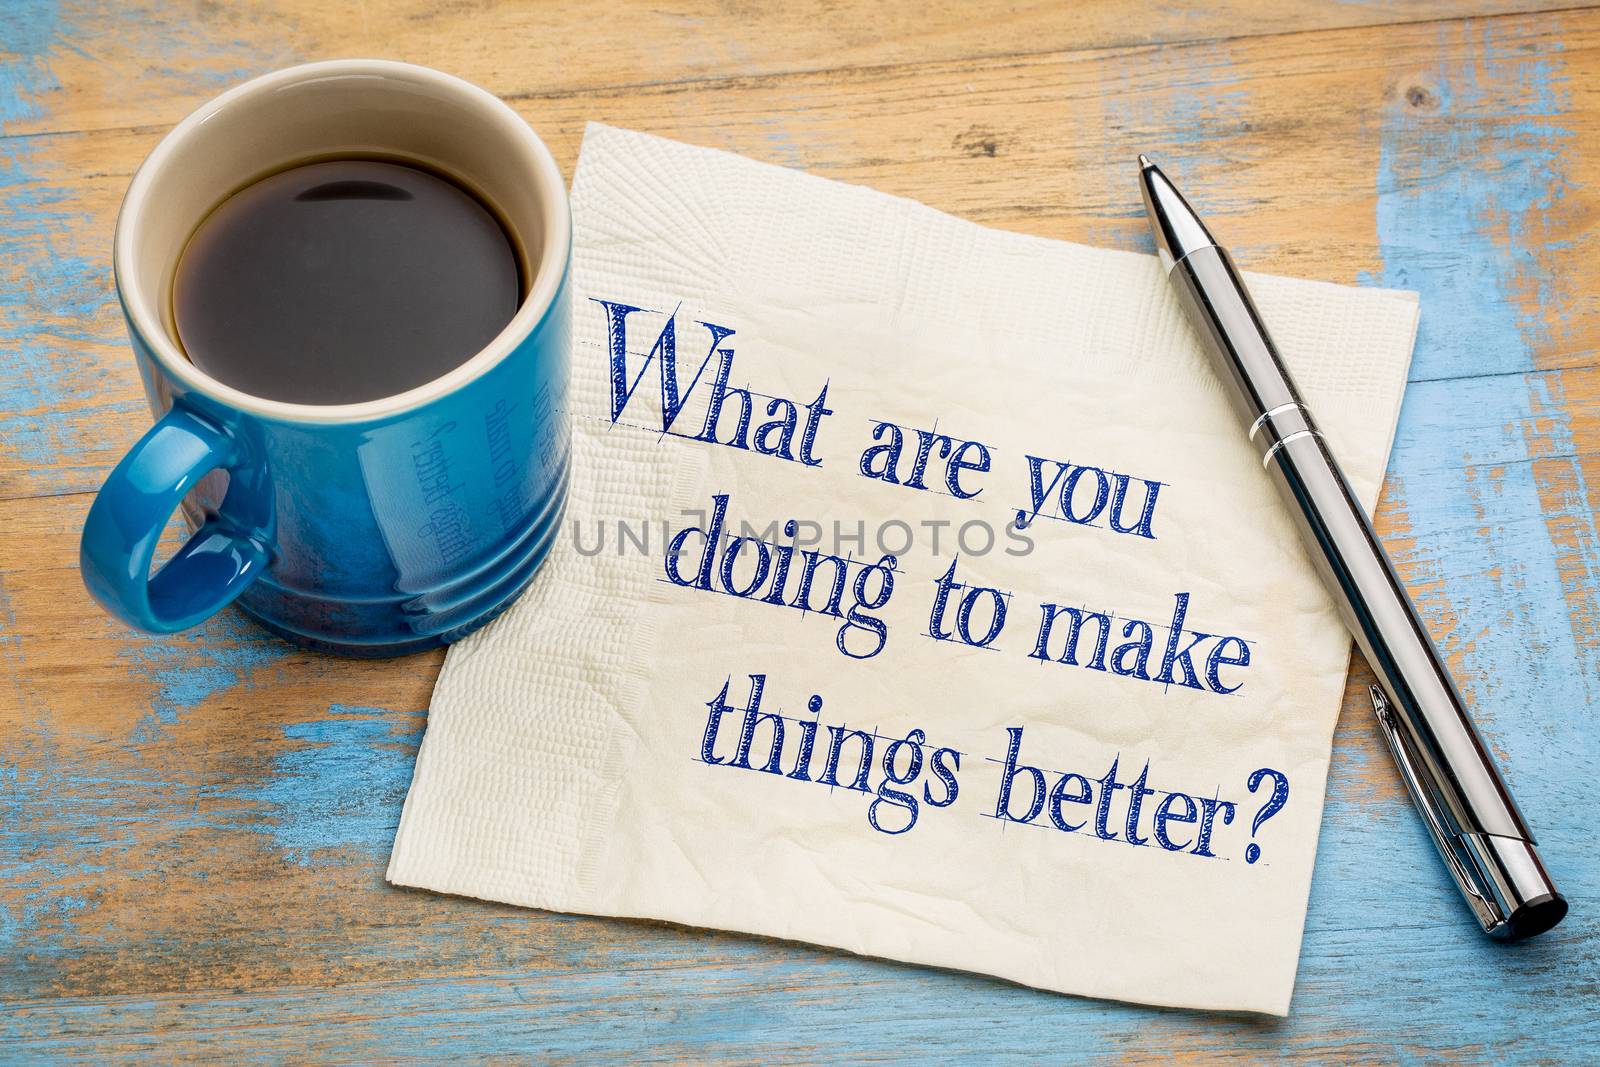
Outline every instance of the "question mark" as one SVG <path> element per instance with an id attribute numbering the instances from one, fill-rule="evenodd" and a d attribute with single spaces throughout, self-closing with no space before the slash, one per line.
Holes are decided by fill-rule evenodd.
<path id="1" fill-rule="evenodd" d="M 1251 773 L 1247 780 L 1247 785 L 1250 792 L 1254 794 L 1268 775 L 1273 779 L 1273 792 L 1269 799 L 1263 804 L 1254 817 L 1251 833 L 1253 838 L 1263 823 L 1272 817 L 1285 806 L 1289 792 L 1289 785 L 1287 777 L 1278 771 L 1268 768 L 1261 768 Z M 1261 847 L 1253 841 L 1247 847 L 1245 854 L 1247 864 L 1253 864 L 1260 858 Z"/>

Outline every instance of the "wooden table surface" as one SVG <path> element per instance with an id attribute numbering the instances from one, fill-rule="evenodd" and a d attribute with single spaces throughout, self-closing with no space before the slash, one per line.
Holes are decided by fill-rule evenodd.
<path id="1" fill-rule="evenodd" d="M 1101 1062 L 1145 1057 L 1575 1062 L 1600 1059 L 1600 721 L 1600 11 L 1482 0 L 1379 4 L 1233 0 L 1203 11 L 1123 0 L 1094 3 L 840 0 L 770 5 L 636 0 L 602 11 L 583 0 L 216 3 L 205 0 L 3 0 L 0 24 L 0 655 L 0 1059 L 498 1058 L 893 1059 L 956 1055 Z M 735 935 L 532 912 L 386 887 L 382 875 L 441 653 L 382 663 L 346 662 L 291 650 L 231 612 L 177 638 L 133 634 L 94 607 L 77 576 L 77 536 L 93 491 L 150 420 L 114 298 L 109 258 L 114 214 L 133 169 L 174 121 L 239 79 L 299 61 L 356 54 L 406 59 L 460 74 L 502 96 L 544 136 L 569 176 L 586 119 L 633 127 L 903 194 L 998 228 L 1148 251 L 1131 161 L 1141 149 L 1162 160 L 1251 269 L 1421 291 L 1422 326 L 1378 526 L 1474 706 L 1574 911 L 1567 923 L 1537 941 L 1508 947 L 1483 939 L 1454 893 L 1376 737 L 1356 666 L 1339 726 L 1292 1017 L 1281 1021 L 1135 1008 Z"/>

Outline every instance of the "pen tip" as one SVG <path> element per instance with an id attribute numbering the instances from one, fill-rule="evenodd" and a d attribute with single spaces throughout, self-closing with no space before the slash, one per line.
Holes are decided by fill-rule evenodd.
<path id="1" fill-rule="evenodd" d="M 1142 153 L 1138 155 L 1138 162 L 1141 169 L 1148 169 L 1154 165 L 1150 159 Z"/>

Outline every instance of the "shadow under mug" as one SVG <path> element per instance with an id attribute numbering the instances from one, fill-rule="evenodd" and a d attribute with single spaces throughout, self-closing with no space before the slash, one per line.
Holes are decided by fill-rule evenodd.
<path id="1" fill-rule="evenodd" d="M 300 65 L 246 82 L 202 107 L 165 136 L 136 174 L 122 205 L 113 248 L 117 289 L 155 423 L 110 474 L 87 515 L 79 561 L 88 590 L 110 613 L 140 629 L 163 634 L 194 626 L 233 601 L 279 636 L 316 649 L 360 657 L 398 655 L 452 641 L 494 617 L 529 583 L 559 530 L 569 478 L 570 434 L 566 400 L 570 327 L 566 295 L 572 232 L 564 182 L 545 145 L 506 103 L 463 80 L 421 67 L 387 61 L 351 60 Z M 205 216 L 228 195 L 277 170 L 315 158 L 364 156 L 408 160 L 459 178 L 492 206 L 509 227 L 523 257 L 528 293 L 510 323 L 486 348 L 444 376 L 401 394 L 362 403 L 319 406 L 279 402 L 248 395 L 208 376 L 186 358 L 176 339 L 170 291 L 181 249 Z M 164 527 L 180 503 L 193 535 L 155 574 L 150 572 Z"/>

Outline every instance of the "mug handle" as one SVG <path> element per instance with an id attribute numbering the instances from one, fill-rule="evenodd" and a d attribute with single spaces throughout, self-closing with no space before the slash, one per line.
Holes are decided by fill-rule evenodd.
<path id="1" fill-rule="evenodd" d="M 196 625 L 229 604 L 262 573 L 270 557 L 266 525 L 239 520 L 268 506 L 263 469 L 246 457 L 234 435 L 177 403 L 133 447 L 110 474 L 89 509 L 81 541 L 80 568 L 89 593 L 110 613 L 135 627 L 154 633 L 171 633 Z M 156 574 L 150 575 L 154 554 L 171 514 L 199 480 L 215 469 L 228 469 L 231 480 L 217 515 L 207 520 Z"/>

